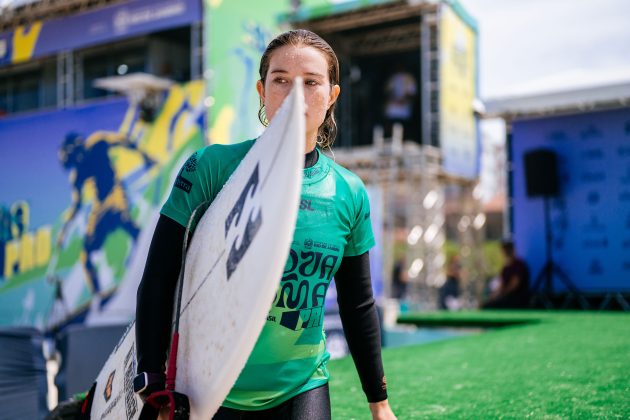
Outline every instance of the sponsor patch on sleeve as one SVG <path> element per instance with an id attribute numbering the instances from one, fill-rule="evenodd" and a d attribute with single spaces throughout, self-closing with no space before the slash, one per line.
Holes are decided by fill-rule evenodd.
<path id="1" fill-rule="evenodd" d="M 176 178 L 174 186 L 186 192 L 187 193 L 189 193 L 191 189 L 193 184 L 191 182 L 181 176 L 181 175 Z"/>
<path id="2" fill-rule="evenodd" d="M 197 167 L 197 162 L 198 160 L 197 156 L 197 152 L 194 152 L 188 159 L 184 165 L 184 169 L 185 171 L 190 173 L 195 171 Z"/>

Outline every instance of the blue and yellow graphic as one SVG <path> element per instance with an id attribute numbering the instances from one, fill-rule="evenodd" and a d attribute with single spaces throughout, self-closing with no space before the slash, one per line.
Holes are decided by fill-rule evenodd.
<path id="1" fill-rule="evenodd" d="M 73 132 L 67 134 L 59 152 L 59 158 L 65 169 L 70 171 L 70 181 L 72 185 L 72 206 L 58 236 L 57 247 L 62 246 L 67 228 L 81 207 L 84 190 L 94 190 L 86 193 L 93 195 L 91 208 L 89 214 L 81 258 L 85 268 L 89 286 L 94 294 L 101 294 L 101 288 L 93 261 L 93 253 L 103 246 L 108 235 L 121 227 L 135 242 L 140 230 L 129 214 L 129 202 L 121 182 L 114 169 L 109 153 L 111 147 L 120 146 L 132 150 L 138 149 L 124 134 L 100 131 L 96 131 L 85 140 L 80 134 Z M 145 153 L 139 152 L 144 160 L 145 168 L 150 168 L 154 163 Z"/>
<path id="2" fill-rule="evenodd" d="M 118 293 L 122 288 L 126 290 L 137 287 L 153 227 L 152 223 L 169 192 L 178 169 L 192 152 L 205 144 L 204 128 L 203 83 L 199 80 L 182 85 L 175 85 L 163 94 L 152 118 L 147 118 L 138 105 L 122 100 L 112 100 L 70 109 L 6 118 L 0 121 L 0 145 L 4 153 L 0 156 L 0 176 L 5 181 L 0 196 L 0 325 L 22 325 L 51 328 L 97 316 L 105 317 L 112 313 L 132 318 L 136 293 Z"/>

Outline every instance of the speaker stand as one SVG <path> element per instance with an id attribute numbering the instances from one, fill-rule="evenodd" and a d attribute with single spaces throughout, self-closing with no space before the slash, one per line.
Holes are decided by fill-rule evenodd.
<path id="1" fill-rule="evenodd" d="M 566 296 L 560 308 L 566 309 L 573 299 L 576 299 L 582 309 L 590 309 L 589 303 L 570 279 L 558 265 L 554 262 L 552 251 L 553 239 L 550 221 L 550 209 L 549 196 L 543 196 L 544 210 L 545 237 L 546 241 L 546 261 L 536 278 L 531 290 L 532 294 L 531 304 L 534 305 L 539 298 L 546 309 L 554 309 L 554 305 L 551 299 L 554 295 L 553 290 L 553 282 L 554 274 L 566 288 L 569 292 Z"/>
<path id="2" fill-rule="evenodd" d="M 620 305 L 623 311 L 630 311 L 630 304 L 624 297 L 621 293 L 618 292 L 614 293 L 608 293 L 605 297 L 598 310 L 603 310 L 607 309 L 608 305 L 614 300 Z"/>

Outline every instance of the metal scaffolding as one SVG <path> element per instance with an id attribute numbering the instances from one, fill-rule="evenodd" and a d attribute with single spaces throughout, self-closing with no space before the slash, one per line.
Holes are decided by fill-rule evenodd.
<path id="1" fill-rule="evenodd" d="M 458 212 L 458 241 L 461 245 L 465 270 L 473 281 L 465 281 L 462 288 L 464 302 L 468 306 L 475 305 L 484 282 L 484 270 L 482 258 L 483 224 L 485 220 L 481 212 L 480 203 L 474 192 L 476 181 L 450 176 L 442 171 L 441 152 L 438 148 L 427 145 L 421 146 L 414 142 L 403 142 L 399 139 L 384 139 L 378 127 L 375 131 L 374 145 L 335 149 L 334 156 L 337 162 L 354 172 L 368 185 L 379 189 L 384 199 L 383 238 L 383 274 L 386 295 L 391 296 L 391 274 L 395 259 L 395 244 L 405 242 L 404 256 L 410 282 L 408 294 L 409 301 L 423 308 L 435 308 L 437 300 L 437 289 L 444 283 L 446 258 L 444 247 L 446 236 L 446 219 L 445 190 L 449 186 L 458 190 L 450 210 Z"/>

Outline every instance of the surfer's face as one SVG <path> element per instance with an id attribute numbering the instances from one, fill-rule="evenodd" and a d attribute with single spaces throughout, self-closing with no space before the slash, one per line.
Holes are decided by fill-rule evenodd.
<path id="1" fill-rule="evenodd" d="M 257 84 L 257 90 L 265 106 L 265 113 L 270 122 L 285 98 L 291 90 L 295 78 L 299 76 L 303 78 L 306 107 L 306 152 L 313 150 L 316 144 L 318 130 L 324 121 L 326 112 L 337 99 L 340 89 L 338 85 L 331 85 L 328 74 L 328 62 L 326 56 L 316 48 L 305 46 L 286 45 L 274 51 L 270 57 L 269 66 L 264 85 L 260 80 Z"/>

